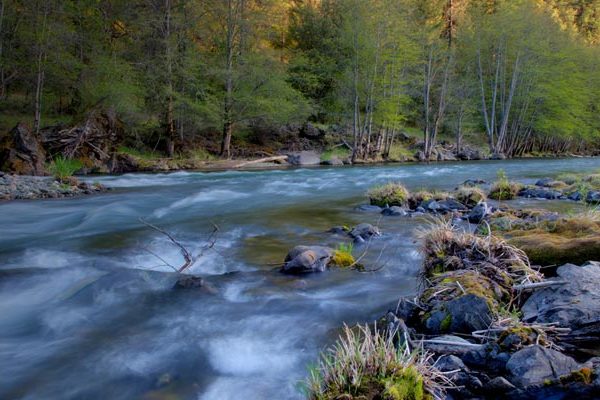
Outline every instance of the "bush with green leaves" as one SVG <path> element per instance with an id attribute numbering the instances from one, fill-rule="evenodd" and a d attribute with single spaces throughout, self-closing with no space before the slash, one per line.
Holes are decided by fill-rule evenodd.
<path id="1" fill-rule="evenodd" d="M 369 190 L 368 195 L 371 205 L 376 205 L 381 207 L 390 206 L 402 206 L 406 205 L 409 196 L 409 192 L 402 184 L 391 182 L 384 185 L 375 187 Z"/>
<path id="2" fill-rule="evenodd" d="M 71 177 L 77 171 L 83 167 L 83 165 L 81 161 L 73 159 L 69 159 L 62 156 L 58 156 L 49 163 L 47 167 L 48 171 L 59 181 L 64 181 Z"/>

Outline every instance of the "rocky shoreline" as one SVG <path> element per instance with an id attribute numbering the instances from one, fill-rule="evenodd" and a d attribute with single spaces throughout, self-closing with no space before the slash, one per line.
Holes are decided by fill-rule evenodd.
<path id="1" fill-rule="evenodd" d="M 89 184 L 85 182 L 79 182 L 74 177 L 62 182 L 51 177 L 19 175 L 6 174 L 0 171 L 0 201 L 5 200 L 21 200 L 44 199 L 63 198 L 89 195 L 104 192 L 109 189 L 100 184 Z"/>
<path id="2" fill-rule="evenodd" d="M 600 391 L 600 245 L 600 215 L 596 209 L 580 215 L 562 215 L 541 210 L 518 210 L 502 204 L 490 205 L 488 199 L 504 200 L 515 197 L 569 200 L 596 204 L 597 175 L 541 179 L 530 187 L 501 178 L 491 185 L 479 180 L 466 181 L 452 193 L 422 191 L 410 194 L 401 184 L 392 183 L 372 189 L 368 194 L 371 203 L 356 207 L 360 211 L 381 213 L 384 218 L 432 215 L 437 219 L 421 236 L 423 260 L 418 294 L 413 298 L 404 298 L 371 328 L 358 326 L 355 333 L 350 329 L 324 357 L 308 383 L 310 399 L 346 398 L 351 399 L 498 399 L 594 398 Z M 288 274 L 320 273 L 329 268 L 350 267 L 365 269 L 353 262 L 340 265 L 338 250 L 316 246 L 296 246 L 286 257 L 280 272 Z M 536 258 L 536 245 L 515 246 L 528 234 L 547 242 L 550 234 L 578 244 L 564 249 L 556 260 Z M 349 237 L 355 244 L 378 239 L 380 229 L 369 224 L 360 224 L 353 228 L 333 227 L 330 233 Z M 395 396 L 410 387 L 410 397 Z M 582 256 L 578 250 L 583 245 L 588 249 Z M 398 351 L 388 349 L 389 339 Z M 570 237 L 572 230 L 578 231 L 577 238 Z"/>

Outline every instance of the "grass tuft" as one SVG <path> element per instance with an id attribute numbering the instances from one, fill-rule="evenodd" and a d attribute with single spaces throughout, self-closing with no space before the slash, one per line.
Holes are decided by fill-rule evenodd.
<path id="1" fill-rule="evenodd" d="M 384 185 L 375 187 L 369 190 L 368 195 L 371 204 L 382 207 L 389 206 L 404 206 L 407 202 L 409 196 L 409 192 L 402 184 L 390 182 Z"/>
<path id="2" fill-rule="evenodd" d="M 51 161 L 47 166 L 48 171 L 58 180 L 62 182 L 73 176 L 74 173 L 83 167 L 83 163 L 81 161 L 72 159 L 68 159 L 62 156 L 58 156 Z"/>

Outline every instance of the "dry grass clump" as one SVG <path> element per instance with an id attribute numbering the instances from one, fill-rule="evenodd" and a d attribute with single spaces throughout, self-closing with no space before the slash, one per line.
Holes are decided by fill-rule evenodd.
<path id="1" fill-rule="evenodd" d="M 408 200 L 408 204 L 411 209 L 414 209 L 420 206 L 423 201 L 433 200 L 440 201 L 448 199 L 451 195 L 447 192 L 434 190 L 434 191 L 420 190 L 409 194 Z"/>
<path id="2" fill-rule="evenodd" d="M 455 193 L 456 200 L 468 206 L 474 206 L 481 202 L 486 200 L 487 197 L 484 191 L 477 187 L 460 186 Z"/>
<path id="3" fill-rule="evenodd" d="M 390 206 L 404 206 L 407 202 L 409 196 L 409 192 L 402 184 L 389 182 L 391 183 L 375 187 L 369 190 L 367 194 L 371 205 L 376 205 L 381 207 Z"/>
<path id="4" fill-rule="evenodd" d="M 531 268 L 526 254 L 520 249 L 493 235 L 481 236 L 457 230 L 448 222 L 439 221 L 420 234 L 422 241 L 422 251 L 425 256 L 422 272 L 422 278 L 426 280 L 447 271 L 468 270 L 475 270 L 491 279 L 498 284 L 504 287 L 508 286 L 507 277 L 513 284 L 522 284 L 540 281 L 542 277 L 540 273 Z"/>
<path id="5" fill-rule="evenodd" d="M 307 396 L 311 400 L 358 399 L 409 400 L 443 399 L 445 390 L 454 387 L 449 378 L 432 366 L 432 354 L 422 352 L 411 352 L 406 348 L 396 348 L 394 344 L 394 336 L 370 329 L 368 325 L 362 326 L 358 325 L 354 330 L 345 325 L 343 334 L 335 345 L 321 355 L 321 359 L 317 367 L 312 369 L 306 386 Z"/>
<path id="6" fill-rule="evenodd" d="M 489 193 L 488 198 L 500 201 L 503 200 L 510 200 L 516 198 L 519 192 L 523 187 L 523 185 L 517 182 L 509 181 L 506 175 L 503 170 L 499 170 L 497 174 L 497 179 L 492 186 Z"/>

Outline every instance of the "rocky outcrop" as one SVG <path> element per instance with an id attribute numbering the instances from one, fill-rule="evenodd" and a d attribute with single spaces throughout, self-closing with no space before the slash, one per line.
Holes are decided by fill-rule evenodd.
<path id="1" fill-rule="evenodd" d="M 102 192 L 109 190 L 100 184 L 90 185 L 84 182 L 78 182 L 75 178 L 70 179 L 66 182 L 61 183 L 52 178 L 48 177 L 27 176 L 11 175 L 0 172 L 0 200 L 37 199 L 71 197 Z"/>
<path id="2" fill-rule="evenodd" d="M 555 381 L 582 368 L 582 366 L 573 359 L 557 351 L 537 345 L 532 345 L 514 353 L 508 361 L 506 365 L 506 369 L 509 374 L 509 380 L 517 386 L 522 387 L 538 386 Z"/>
<path id="3" fill-rule="evenodd" d="M 21 175 L 44 175 L 46 172 L 45 167 L 46 153 L 40 142 L 40 138 L 32 132 L 28 127 L 23 124 L 17 124 L 4 138 L 0 143 L 0 170 Z"/>
<path id="4" fill-rule="evenodd" d="M 297 246 L 288 252 L 280 271 L 282 272 L 290 274 L 299 274 L 315 272 L 322 272 L 326 270 L 328 265 L 331 261 L 335 251 L 331 248 L 322 246 Z"/>

